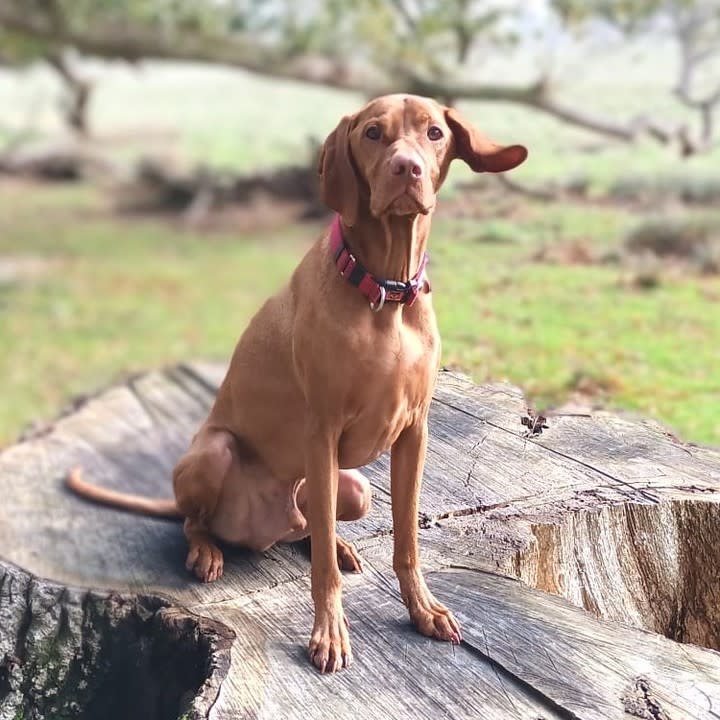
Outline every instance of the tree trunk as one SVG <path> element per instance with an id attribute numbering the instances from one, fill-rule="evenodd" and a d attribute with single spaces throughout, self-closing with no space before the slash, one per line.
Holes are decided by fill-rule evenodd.
<path id="1" fill-rule="evenodd" d="M 0 562 L 0 709 L 0 717 L 57 720 L 82 717 L 109 720 L 174 720 L 179 717 L 205 718 L 219 691 L 221 681 L 229 666 L 232 635 L 223 625 L 168 607 L 168 602 L 157 597 L 78 589 L 33 577 L 15 566 Z"/>
<path id="2" fill-rule="evenodd" d="M 67 60 L 62 52 L 54 52 L 47 55 L 46 60 L 58 73 L 64 84 L 65 96 L 61 102 L 61 111 L 68 127 L 80 136 L 85 137 L 89 135 L 89 120 L 88 116 L 93 87 L 91 82 L 80 77 L 77 72 Z"/>
<path id="3" fill-rule="evenodd" d="M 392 571 L 392 529 L 387 456 L 365 469 L 373 487 L 374 510 L 360 521 L 340 525 L 340 534 L 356 543 L 364 559 L 365 574 L 344 577 L 344 603 L 354 645 L 355 665 L 334 680 L 317 674 L 304 657 L 312 621 L 307 551 L 303 545 L 278 545 L 263 554 L 225 547 L 225 577 L 209 586 L 196 583 L 184 569 L 185 543 L 179 523 L 135 516 L 83 502 L 65 490 L 62 477 L 79 464 L 89 479 L 112 488 L 154 496 L 170 495 L 170 470 L 210 407 L 225 368 L 198 364 L 138 376 L 77 404 L 56 422 L 0 453 L 0 557 L 0 718 L 234 718 L 378 718 L 485 718 L 712 720 L 720 706 L 719 604 L 720 452 L 681 444 L 657 426 L 606 415 L 549 417 L 544 424 L 530 420 L 521 393 L 505 384 L 477 387 L 461 376 L 442 372 L 431 409 L 428 457 L 418 524 L 429 588 L 455 611 L 463 628 L 464 643 L 455 648 L 417 635 L 410 627 Z"/>

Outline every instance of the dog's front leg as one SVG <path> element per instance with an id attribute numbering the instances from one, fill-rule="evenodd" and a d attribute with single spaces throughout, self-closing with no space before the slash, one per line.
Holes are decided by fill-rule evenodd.
<path id="1" fill-rule="evenodd" d="M 394 533 L 394 548 L 393 567 L 398 577 L 402 598 L 408 609 L 412 621 L 421 634 L 456 643 L 462 641 L 459 625 L 450 611 L 435 599 L 427 587 L 419 565 L 418 526 L 419 498 L 427 444 L 427 420 L 423 419 L 405 429 L 391 448 L 391 492 Z"/>
<path id="2" fill-rule="evenodd" d="M 338 459 L 338 437 L 331 431 L 330 424 L 309 420 L 306 441 L 306 461 L 307 511 L 311 534 L 311 584 L 315 613 L 314 625 L 309 645 L 310 660 L 322 672 L 335 672 L 350 665 L 352 661 L 350 642 L 342 605 L 341 590 L 342 583 L 337 560 L 335 523 L 339 474 Z"/>

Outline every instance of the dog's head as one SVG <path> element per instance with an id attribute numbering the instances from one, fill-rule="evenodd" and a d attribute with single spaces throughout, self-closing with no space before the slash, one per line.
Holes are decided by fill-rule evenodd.
<path id="1" fill-rule="evenodd" d="M 365 211 L 377 218 L 387 214 L 404 215 L 427 214 L 434 208 L 437 194 L 446 176 L 451 161 L 456 158 L 463 159 L 474 171 L 500 172 L 512 169 L 522 163 L 527 156 L 527 149 L 520 145 L 501 146 L 492 142 L 457 112 L 430 99 L 411 95 L 390 95 L 374 99 L 353 115 L 345 116 L 327 138 L 322 149 L 319 164 L 321 198 L 326 205 L 340 214 L 347 225 L 354 225 L 360 212 Z"/>

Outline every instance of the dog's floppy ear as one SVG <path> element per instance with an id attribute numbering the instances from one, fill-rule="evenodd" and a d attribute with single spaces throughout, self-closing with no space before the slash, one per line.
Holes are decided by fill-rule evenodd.
<path id="1" fill-rule="evenodd" d="M 346 225 L 353 226 L 357 220 L 359 197 L 359 189 L 357 175 L 352 161 L 350 147 L 350 132 L 353 116 L 345 116 L 327 138 L 321 151 L 318 167 L 318 172 L 320 176 L 320 196 L 323 203 L 340 214 Z"/>
<path id="2" fill-rule="evenodd" d="M 494 143 L 464 118 L 453 108 L 445 108 L 445 119 L 453 134 L 456 152 L 455 156 L 468 164 L 474 172 L 502 172 L 515 168 L 525 160 L 528 154 L 527 149 L 521 145 L 500 146 Z"/>

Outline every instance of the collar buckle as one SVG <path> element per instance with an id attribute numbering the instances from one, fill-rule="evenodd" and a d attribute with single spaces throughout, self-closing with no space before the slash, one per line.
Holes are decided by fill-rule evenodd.
<path id="1" fill-rule="evenodd" d="M 386 289 L 381 285 L 379 286 L 380 294 L 378 301 L 374 303 L 370 300 L 369 305 L 371 310 L 376 313 L 380 311 L 385 304 L 386 296 Z"/>

